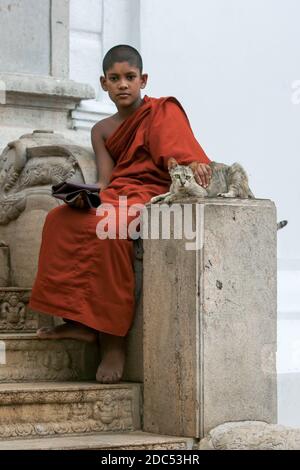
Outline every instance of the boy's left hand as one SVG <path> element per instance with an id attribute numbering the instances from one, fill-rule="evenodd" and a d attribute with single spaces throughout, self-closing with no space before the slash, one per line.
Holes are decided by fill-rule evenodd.
<path id="1" fill-rule="evenodd" d="M 205 188 L 210 184 L 211 177 L 212 175 L 212 171 L 211 167 L 207 164 L 196 162 L 192 162 L 189 166 L 191 167 L 194 173 L 195 179 L 197 183 Z"/>

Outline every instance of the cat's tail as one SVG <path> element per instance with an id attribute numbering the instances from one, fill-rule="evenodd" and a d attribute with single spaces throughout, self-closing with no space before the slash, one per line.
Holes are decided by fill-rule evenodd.
<path id="1" fill-rule="evenodd" d="M 228 168 L 228 175 L 227 173 L 228 181 L 228 192 L 232 189 L 236 189 L 236 197 L 247 198 L 255 198 L 255 197 L 250 188 L 248 182 L 248 177 L 246 172 L 242 166 L 236 162 Z"/>
<path id="2" fill-rule="evenodd" d="M 277 230 L 279 230 L 285 227 L 288 223 L 288 221 L 287 220 L 283 220 L 277 223 Z"/>

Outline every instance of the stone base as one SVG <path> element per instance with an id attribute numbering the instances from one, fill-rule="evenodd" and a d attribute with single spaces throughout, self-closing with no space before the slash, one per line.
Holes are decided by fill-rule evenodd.
<path id="1" fill-rule="evenodd" d="M 35 128 L 39 126 L 42 121 L 44 128 L 66 129 L 71 126 L 71 118 L 70 111 L 74 110 L 81 100 L 94 98 L 94 91 L 91 86 L 75 82 L 75 81 L 37 75 L 19 74 L 9 74 L 1 73 L 0 78 L 3 90 L 4 98 L 0 104 L 0 122 L 1 126 L 18 127 L 23 126 L 26 121 L 26 126 Z"/>
<path id="2" fill-rule="evenodd" d="M 144 256 L 143 300 L 144 304 L 144 431 L 182 436 L 201 437 L 217 425 L 228 421 L 259 420 L 274 423 L 277 419 L 276 364 L 276 246 L 277 234 L 275 205 L 269 200 L 229 200 L 205 198 L 194 204 L 175 204 L 171 207 L 175 222 L 170 239 L 164 237 L 143 240 Z M 159 234 L 168 227 L 165 217 L 170 216 L 170 209 L 166 204 L 161 209 L 161 218 L 153 218 L 152 212 L 150 227 Z M 193 230 L 198 237 L 192 241 L 187 235 L 174 239 L 182 226 Z"/>
<path id="3" fill-rule="evenodd" d="M 27 438 L 37 436 L 66 435 L 73 434 L 117 431 L 122 432 L 140 429 L 140 387 L 135 384 L 104 385 L 95 383 L 87 383 L 83 384 L 73 383 L 46 384 L 42 383 L 28 383 L 23 385 L 11 384 L 0 384 L 0 439 L 17 438 Z"/>
<path id="4" fill-rule="evenodd" d="M 0 382 L 49 381 L 88 380 L 94 380 L 97 368 L 99 364 L 100 360 L 98 348 L 96 344 L 90 344 L 75 340 L 48 340 L 40 339 L 34 334 L 20 334 L 0 334 L 1 353 L 0 376 Z"/>

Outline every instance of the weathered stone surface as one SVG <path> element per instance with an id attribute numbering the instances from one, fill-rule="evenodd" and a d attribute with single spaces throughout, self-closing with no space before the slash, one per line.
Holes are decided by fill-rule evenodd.
<path id="1" fill-rule="evenodd" d="M 89 149 L 75 145 L 59 134 L 55 134 L 50 131 L 34 131 L 9 144 L 3 152 L 0 158 L 0 199 L 3 203 L 0 209 L 0 237 L 9 247 L 10 272 L 9 277 L 12 286 L 25 287 L 31 287 L 35 278 L 42 231 L 45 218 L 48 212 L 60 203 L 51 196 L 51 185 L 55 184 L 67 179 L 83 182 L 94 182 L 96 178 L 95 156 Z"/>
<path id="2" fill-rule="evenodd" d="M 19 75 L 8 76 L 0 74 L 0 89 L 3 85 L 8 88 L 5 92 L 5 105 L 0 103 L 0 124 L 1 128 L 0 137 L 0 152 L 4 149 L 7 142 L 17 140 L 22 133 L 30 133 L 34 129 L 51 129 L 61 132 L 75 144 L 87 146 L 91 150 L 90 132 L 76 131 L 72 129 L 73 122 L 71 113 L 82 99 L 94 98 L 94 91 L 87 85 L 81 85 L 75 82 L 50 78 Z"/>
<path id="3" fill-rule="evenodd" d="M 131 431 L 140 429 L 140 386 L 133 384 L 103 385 L 95 383 L 80 384 L 76 383 L 44 383 L 36 384 L 24 383 L 21 388 L 19 384 L 0 384 L 0 439 L 17 438 L 27 438 L 37 436 L 46 436 L 62 434 L 70 434 L 119 431 Z"/>
<path id="4" fill-rule="evenodd" d="M 133 324 L 127 336 L 126 349 L 126 359 L 123 380 L 137 382 L 143 382 L 143 297 L 142 293 L 143 285 L 143 247 L 142 240 L 139 239 L 134 242 L 135 256 L 134 268 L 135 276 L 135 315 Z"/>
<path id="5" fill-rule="evenodd" d="M 11 439 L 6 441 L 0 440 L 0 450 L 83 450 L 87 449 L 116 450 L 177 450 L 192 449 L 194 440 L 186 438 L 178 438 L 167 436 L 150 434 L 139 431 L 132 431 L 134 432 L 92 434 L 80 436 L 55 437 L 28 439 Z"/>
<path id="6" fill-rule="evenodd" d="M 205 438 L 200 441 L 199 449 L 202 450 L 300 450 L 300 429 L 293 428 L 257 421 L 246 421 L 242 422 L 231 422 L 222 424 L 211 430 Z"/>
<path id="7" fill-rule="evenodd" d="M 172 239 L 144 239 L 144 280 L 144 430 L 149 432 L 200 437 L 217 425 L 226 421 L 257 420 L 276 422 L 276 369 L 275 364 L 276 340 L 276 216 L 274 204 L 267 200 L 236 200 L 207 199 L 193 205 L 193 214 L 184 213 L 183 222 L 192 227 L 198 210 L 199 250 L 186 250 L 186 238 L 176 240 Z M 173 233 L 178 229 L 184 204 L 173 208 L 177 216 Z M 162 222 L 159 229 L 166 228 L 166 223 Z"/>
<path id="8" fill-rule="evenodd" d="M 1 344 L 5 346 L 6 363 L 0 365 L 0 382 L 48 381 L 85 380 L 95 379 L 96 370 L 100 360 L 98 346 L 75 340 L 45 340 L 40 339 L 34 334 L 18 333 L 20 334 L 0 334 L 0 338 Z"/>
<path id="9" fill-rule="evenodd" d="M 74 142 L 66 138 L 61 133 L 55 133 L 51 130 L 35 130 L 31 133 L 25 134 L 13 141 L 8 143 L 0 158 L 0 178 L 1 192 L 6 196 L 13 194 L 31 187 L 58 183 L 66 179 L 74 177 L 83 182 L 94 182 L 97 176 L 96 172 L 95 157 L 91 149 L 82 146 L 74 145 Z"/>
<path id="10" fill-rule="evenodd" d="M 126 359 L 124 372 L 123 376 L 123 380 L 128 381 L 143 382 L 143 300 L 142 295 L 138 300 L 136 305 L 134 322 L 128 334 L 126 342 Z"/>
<path id="11" fill-rule="evenodd" d="M 10 282 L 10 269 L 9 252 L 9 248 L 7 244 L 3 241 L 0 240 L 0 286 L 8 286 Z"/>
<path id="12" fill-rule="evenodd" d="M 10 95 L 13 99 L 13 93 L 17 94 L 29 95 L 28 98 L 34 99 L 34 97 L 44 96 L 45 98 L 50 97 L 62 97 L 66 102 L 69 98 L 78 102 L 83 99 L 92 99 L 95 95 L 93 88 L 89 85 L 76 82 L 72 80 L 49 76 L 45 76 L 25 75 L 21 73 L 6 73 L 0 72 L 0 80 L 4 81 L 8 103 L 13 104 L 9 101 Z M 22 98 L 19 95 L 18 98 Z"/>
<path id="13" fill-rule="evenodd" d="M 50 0 L 39 2 L 38 9 L 36 1 L 32 0 L 12 2 L 11 1 L 1 0 L 1 39 L 0 44 L 1 66 L 1 71 L 29 73 L 35 73 L 43 75 L 50 74 L 49 66 L 50 62 L 50 53 L 51 47 L 50 40 L 51 36 L 50 31 Z"/>
<path id="14" fill-rule="evenodd" d="M 7 128 L 22 127 L 27 128 L 29 132 L 36 128 L 53 129 L 56 131 L 66 130 L 72 128 L 72 122 L 71 111 L 74 110 L 82 99 L 87 99 L 94 98 L 95 93 L 92 87 L 86 84 L 81 84 L 71 80 L 63 79 L 52 77 L 18 74 L 8 74 L 0 73 L 0 79 L 1 91 L 4 87 L 5 92 L 4 97 L 1 101 L 0 106 L 0 116 L 1 134 L 6 132 Z M 0 142 L 3 140 L 0 135 Z"/>
<path id="15" fill-rule="evenodd" d="M 57 77 L 69 77 L 69 0 L 44 0 L 38 3 L 34 0 L 18 1 L 1 0 L 1 36 L 0 53 L 1 57 L 0 72 L 18 72 L 24 74 L 24 81 L 29 78 L 25 75 L 30 74 L 43 76 L 50 75 Z"/>

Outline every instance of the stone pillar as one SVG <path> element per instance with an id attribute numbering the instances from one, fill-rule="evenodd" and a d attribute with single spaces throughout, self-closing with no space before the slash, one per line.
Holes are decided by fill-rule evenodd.
<path id="1" fill-rule="evenodd" d="M 94 90 L 88 85 L 69 80 L 69 0 L 26 0 L 26 2 L 19 0 L 0 0 L 1 30 L 0 53 L 0 124 L 1 128 L 0 137 L 0 153 L 8 141 L 15 140 L 21 135 L 38 128 L 63 131 L 70 137 L 81 143 L 79 134 L 72 131 L 72 118 L 71 113 L 82 99 L 94 98 Z M 84 139 L 83 144 L 90 143 L 90 136 Z"/>
<path id="2" fill-rule="evenodd" d="M 0 71 L 2 73 L 19 73 L 48 76 L 52 76 L 63 79 L 69 79 L 69 0 L 28 0 L 24 1 L 20 0 L 0 0 L 1 14 Z"/>
<path id="3" fill-rule="evenodd" d="M 144 259 L 143 298 L 144 322 L 144 431 L 175 435 L 201 437 L 218 424 L 229 421 L 258 420 L 275 423 L 277 415 L 276 371 L 276 212 L 274 204 L 268 200 L 237 200 L 205 199 L 197 203 L 172 205 L 174 221 L 170 240 L 167 233 L 169 208 L 165 205 L 161 206 L 161 220 L 152 212 L 150 220 L 152 239 L 144 239 Z M 155 206 L 157 212 L 160 208 L 153 205 L 148 208 L 147 215 Z M 180 227 L 184 230 L 181 239 L 173 239 L 180 236 Z M 191 241 L 197 231 L 196 244 Z M 144 218 L 144 226 L 147 233 L 147 224 Z M 196 232 L 190 234 L 192 226 Z"/>

